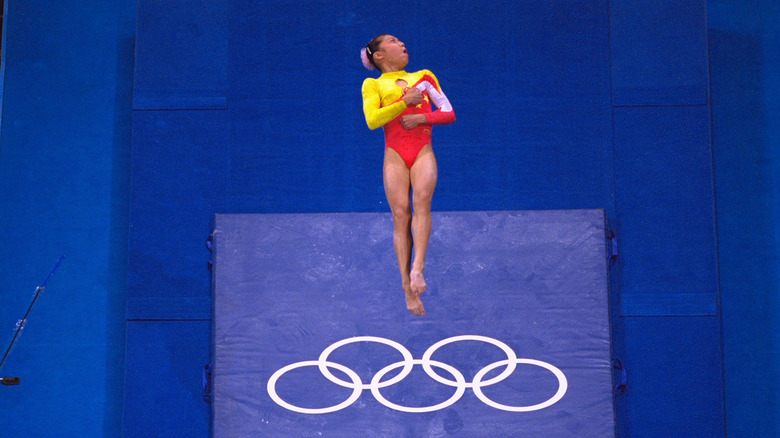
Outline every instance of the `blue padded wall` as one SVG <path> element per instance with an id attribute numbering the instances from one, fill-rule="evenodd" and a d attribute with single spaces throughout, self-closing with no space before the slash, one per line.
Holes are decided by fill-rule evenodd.
<path id="1" fill-rule="evenodd" d="M 135 436 L 144 437 L 160 436 L 163 429 L 166 437 L 194 438 L 208 436 L 209 424 L 208 404 L 204 402 L 201 384 L 203 368 L 194 365 L 209 363 L 209 351 L 201 346 L 210 342 L 211 322 L 206 321 L 129 321 L 127 329 L 127 352 L 129 365 L 125 377 L 129 388 L 144 388 L 140 390 L 128 391 L 125 400 L 124 436 L 129 437 Z"/>
<path id="2" fill-rule="evenodd" d="M 225 209 L 225 169 L 227 161 L 227 113 L 223 111 L 136 111 L 134 115 L 134 144 L 132 162 L 134 184 L 132 188 L 129 259 L 130 265 L 128 299 L 128 319 L 166 319 L 209 318 L 208 285 L 208 262 L 210 257 L 206 247 L 206 239 L 210 231 L 212 213 Z"/>
<path id="3" fill-rule="evenodd" d="M 610 2 L 613 103 L 616 216 L 613 224 L 619 239 L 620 255 L 612 276 L 613 285 L 619 292 L 618 316 L 613 322 L 619 334 L 614 351 L 628 369 L 630 382 L 627 393 L 618 399 L 619 429 L 628 436 L 717 436 L 726 433 L 722 385 L 723 378 L 716 237 L 712 163 L 706 23 L 703 0 L 647 2 L 624 0 Z M 700 397 L 687 395 L 703 381 L 708 382 L 708 393 Z M 685 336 L 672 343 L 684 327 Z"/>
<path id="4" fill-rule="evenodd" d="M 659 437 L 725 437 L 725 427 L 723 415 L 723 376 L 719 372 L 722 368 L 722 352 L 720 346 L 720 318 L 714 317 L 645 317 L 623 318 L 622 322 L 625 326 L 626 352 L 621 356 L 629 373 L 629 384 L 626 396 L 629 400 L 618 412 L 620 436 Z"/>
<path id="5" fill-rule="evenodd" d="M 614 139 L 618 216 L 621 233 L 621 257 L 626 260 L 621 276 L 621 315 L 629 316 L 717 315 L 717 279 L 711 151 L 709 135 L 708 107 L 681 107 L 617 108 L 614 115 L 615 132 Z"/>
<path id="6" fill-rule="evenodd" d="M 650 3 L 640 0 L 617 0 L 610 2 L 613 104 L 617 106 L 673 105 L 706 105 L 708 101 L 708 66 L 705 0 L 657 0 Z"/>
<path id="7" fill-rule="evenodd" d="M 731 0 L 708 1 L 708 18 L 712 62 L 713 142 L 717 195 L 723 317 L 726 408 L 729 436 L 780 436 L 779 394 L 780 380 L 780 350 L 777 335 L 780 331 L 777 315 L 780 295 L 780 202 L 778 188 L 780 184 L 780 84 L 776 79 L 780 74 L 780 5 L 771 0 L 765 0 L 749 3 Z"/>
<path id="8" fill-rule="evenodd" d="M 124 434 L 128 437 L 156 435 L 162 429 L 168 436 L 208 436 L 208 406 L 202 398 L 201 371 L 208 360 L 208 322 L 210 318 L 208 252 L 206 244 L 214 211 L 225 211 L 227 166 L 230 146 L 227 107 L 228 37 L 228 1 L 142 1 L 138 3 L 136 60 L 134 81 L 131 210 L 129 238 L 129 265 L 127 310 L 128 328 Z"/>
<path id="9" fill-rule="evenodd" d="M 17 324 L 29 306 L 35 291 L 62 253 L 67 256 L 37 302 L 22 333 L 2 369 L 1 375 L 21 377 L 21 386 L 0 387 L 0 422 L 3 436 L 112 436 L 121 430 L 124 352 L 129 165 L 135 1 L 83 1 L 79 2 L 5 1 L 3 106 L 0 154 L 0 225 L 4 242 L 0 258 L 0 341 L 4 352 Z"/>
<path id="10" fill-rule="evenodd" d="M 174 1 L 142 1 L 138 2 L 137 22 L 141 31 L 137 34 L 134 83 L 133 108 L 147 110 L 190 109 L 224 109 L 227 104 L 227 0 L 202 1 L 196 0 Z"/>
<path id="11" fill-rule="evenodd" d="M 616 355 L 623 359 L 631 380 L 628 391 L 618 399 L 619 429 L 628 436 L 654 436 L 665 435 L 716 436 L 725 433 L 725 415 L 723 406 L 721 333 L 719 323 L 719 292 L 708 91 L 709 87 L 705 7 L 704 0 L 646 2 L 622 0 L 610 2 L 613 103 L 616 216 L 613 225 L 618 235 L 620 255 L 611 280 L 619 293 L 618 315 L 613 322 L 619 335 L 615 347 Z M 686 401 L 685 388 L 692 388 L 702 380 L 709 382 L 707 395 Z M 662 342 L 676 336 L 684 326 L 686 335 L 679 343 Z"/>

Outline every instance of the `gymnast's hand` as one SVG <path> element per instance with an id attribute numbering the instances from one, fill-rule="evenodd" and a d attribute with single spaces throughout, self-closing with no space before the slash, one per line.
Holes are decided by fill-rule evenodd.
<path id="1" fill-rule="evenodd" d="M 415 106 L 421 104 L 423 100 L 423 96 L 421 92 L 416 88 L 413 87 L 406 90 L 406 94 L 403 97 L 403 101 L 409 106 Z"/>
<path id="2" fill-rule="evenodd" d="M 410 130 L 418 126 L 427 122 L 426 118 L 424 114 L 408 114 L 410 115 L 405 115 L 401 117 L 400 121 L 402 125 L 406 130 Z"/>

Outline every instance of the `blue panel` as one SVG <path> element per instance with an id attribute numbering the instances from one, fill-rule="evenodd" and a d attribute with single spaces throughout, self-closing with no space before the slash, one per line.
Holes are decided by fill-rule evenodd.
<path id="1" fill-rule="evenodd" d="M 43 0 L 5 1 L 3 61 L 5 67 L 0 162 L 0 225 L 3 249 L 0 253 L 0 343 L 3 354 L 31 301 L 36 286 L 40 285 L 60 255 L 67 257 L 38 300 L 19 339 L 4 364 L 0 375 L 21 377 L 21 385 L 12 387 L 0 386 L 0 435 L 7 437 L 105 436 L 121 429 L 124 338 L 124 321 L 129 153 L 131 136 L 132 60 L 135 13 L 134 0 L 69 2 Z"/>
<path id="2" fill-rule="evenodd" d="M 128 319 L 139 319 L 180 317 L 186 319 L 207 318 L 210 311 L 206 300 L 191 300 L 197 297 L 207 298 L 210 294 L 208 264 L 210 256 L 205 244 L 211 229 L 211 219 L 216 211 L 224 211 L 227 125 L 226 111 L 176 111 L 136 112 L 134 116 L 134 136 L 132 162 L 131 226 L 129 236 L 129 266 Z M 189 309 L 193 312 L 188 315 L 183 314 L 183 309 Z M 148 309 L 152 313 L 138 313 Z M 171 298 L 182 298 L 179 303 Z"/>
<path id="3" fill-rule="evenodd" d="M 222 109 L 227 107 L 227 48 L 228 29 L 227 0 L 140 0 L 138 4 L 138 24 L 137 28 L 134 103 L 134 109 Z"/>
<path id="4" fill-rule="evenodd" d="M 210 297 L 202 296 L 189 297 L 185 296 L 175 296 L 171 297 L 165 296 L 165 291 L 158 291 L 161 296 L 134 297 L 127 302 L 127 319 L 156 320 L 178 320 L 201 319 L 210 319 L 211 315 L 210 310 Z M 199 268 L 194 274 L 203 274 Z M 169 295 L 177 295 L 172 291 L 167 291 Z M 143 292 L 153 292 L 150 289 Z"/>
<path id="5" fill-rule="evenodd" d="M 618 216 L 617 227 L 620 240 L 620 255 L 623 268 L 618 286 L 624 294 L 717 293 L 717 279 L 711 156 L 709 137 L 709 115 L 706 107 L 680 107 L 676 108 L 621 108 L 615 110 L 615 132 L 614 136 L 616 193 Z M 704 308 L 694 310 L 693 314 L 706 314 L 711 311 L 709 301 L 704 300 Z"/>
<path id="6" fill-rule="evenodd" d="M 688 317 L 684 318 L 625 318 L 626 336 L 629 340 L 624 364 L 628 371 L 628 385 L 626 409 L 623 413 L 625 417 L 621 423 L 626 426 L 625 436 L 654 437 L 699 437 L 704 438 L 725 436 L 725 427 L 723 401 L 722 360 L 720 345 L 720 322 L 718 317 Z"/>
<path id="7" fill-rule="evenodd" d="M 218 215 L 215 220 L 214 331 L 214 437 L 420 436 L 614 437 L 614 427 L 603 210 L 563 211 L 457 212 L 435 214 L 426 273 L 429 289 L 423 296 L 427 309 L 425 317 L 412 316 L 406 309 L 393 247 L 390 214 L 372 213 L 287 215 Z M 316 361 L 330 345 L 333 349 L 323 360 L 337 363 L 353 382 L 389 381 L 383 372 L 396 376 L 390 365 L 405 356 L 408 361 L 429 357 L 442 379 L 463 378 L 462 393 L 449 385 L 434 383 L 418 366 L 410 367 L 411 375 L 373 390 L 346 381 L 341 388 L 325 379 L 309 361 Z M 507 373 L 499 360 L 514 356 L 539 362 L 520 361 L 515 373 Z M 439 341 L 465 335 L 478 336 L 448 345 Z M 465 385 L 483 375 L 492 380 L 490 385 Z M 493 363 L 499 370 L 487 373 Z"/>
<path id="8" fill-rule="evenodd" d="M 747 9 L 742 1 L 724 0 L 708 4 L 712 63 L 713 143 L 717 193 L 720 268 L 723 310 L 725 387 L 729 436 L 780 436 L 780 418 L 777 414 L 780 401 L 780 354 L 776 334 L 780 332 L 780 226 L 780 152 L 776 140 L 780 134 L 777 98 L 780 86 L 776 79 L 780 66 L 780 29 L 776 24 L 780 18 L 777 2 L 764 1 Z"/>
<path id="9" fill-rule="evenodd" d="M 632 293 L 620 295 L 620 314 L 624 316 L 713 316 L 718 314 L 718 298 L 716 293 L 681 293 Z"/>
<path id="10" fill-rule="evenodd" d="M 129 321 L 127 331 L 127 363 L 126 372 L 124 436 L 128 438 L 158 436 L 192 438 L 209 437 L 209 406 L 203 398 L 202 371 L 209 360 L 208 342 L 210 335 L 210 321 L 151 321 L 137 322 Z"/>
<path id="11" fill-rule="evenodd" d="M 708 57 L 705 0 L 659 0 L 651 2 L 640 0 L 618 0 L 610 2 L 612 71 L 613 85 L 613 104 L 617 106 L 666 105 L 706 105 L 708 101 Z"/>

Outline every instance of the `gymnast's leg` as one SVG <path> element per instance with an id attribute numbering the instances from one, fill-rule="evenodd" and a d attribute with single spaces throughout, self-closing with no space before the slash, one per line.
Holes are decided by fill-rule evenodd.
<path id="1" fill-rule="evenodd" d="M 411 224 L 414 244 L 414 258 L 410 274 L 410 286 L 413 293 L 418 296 L 425 292 L 426 286 L 423 274 L 427 249 L 432 226 L 431 211 L 432 200 L 437 181 L 437 165 L 435 156 L 430 145 L 426 145 L 419 153 L 410 171 L 410 177 L 412 189 L 413 216 Z"/>
<path id="2" fill-rule="evenodd" d="M 402 286 L 404 290 L 408 310 L 412 313 L 419 316 L 424 315 L 425 311 L 423 304 L 418 295 L 412 292 L 410 284 L 410 271 L 413 245 L 411 224 L 412 220 L 412 212 L 410 200 L 410 193 L 411 183 L 410 172 L 406 164 L 397 152 L 390 148 L 386 148 L 383 169 L 384 186 L 387 199 L 392 213 L 394 229 L 393 234 L 393 242 L 402 278 Z"/>

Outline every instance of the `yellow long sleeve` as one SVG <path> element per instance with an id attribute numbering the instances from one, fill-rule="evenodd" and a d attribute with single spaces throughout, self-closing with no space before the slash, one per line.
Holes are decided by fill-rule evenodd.
<path id="1" fill-rule="evenodd" d="M 385 125 L 403 112 L 408 107 L 402 99 L 387 106 L 382 107 L 381 97 L 376 79 L 368 78 L 363 82 L 362 88 L 363 104 L 363 109 L 367 124 L 369 129 L 373 130 Z"/>

